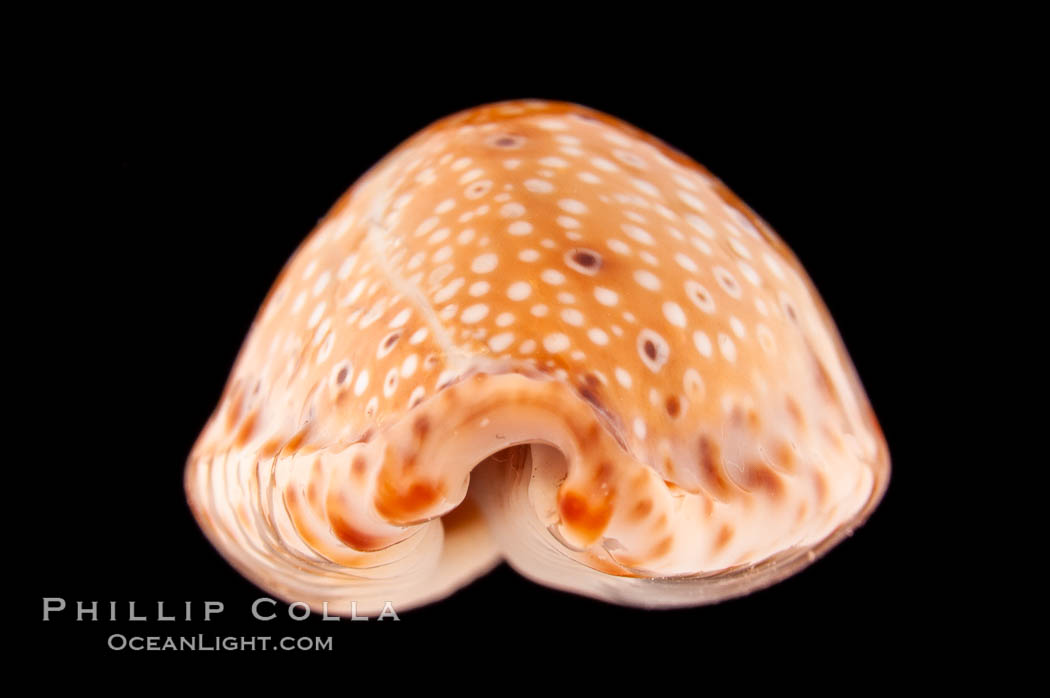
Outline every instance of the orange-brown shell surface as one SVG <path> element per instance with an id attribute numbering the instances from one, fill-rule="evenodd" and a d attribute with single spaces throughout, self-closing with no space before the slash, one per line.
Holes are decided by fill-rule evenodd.
<path id="1" fill-rule="evenodd" d="M 444 597 L 504 560 L 539 583 L 618 603 L 648 607 L 697 605 L 745 593 L 796 572 L 862 522 L 886 489 L 890 466 L 884 439 L 832 321 L 798 261 L 768 226 L 706 170 L 654 138 L 602 113 L 571 104 L 523 100 L 484 106 L 443 119 L 414 136 L 372 168 L 342 197 L 287 264 L 250 330 L 220 404 L 190 456 L 185 481 L 191 509 L 212 543 L 245 575 L 273 595 L 339 613 L 409 608 Z"/>

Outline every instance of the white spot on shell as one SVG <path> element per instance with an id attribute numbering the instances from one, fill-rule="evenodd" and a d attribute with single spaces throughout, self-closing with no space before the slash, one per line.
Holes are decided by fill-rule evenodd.
<path id="1" fill-rule="evenodd" d="M 526 179 L 523 184 L 527 190 L 536 193 L 551 193 L 554 189 L 554 185 L 544 179 Z"/>
<path id="2" fill-rule="evenodd" d="M 756 333 L 760 345 L 765 353 L 772 355 L 776 353 L 776 344 L 772 333 L 769 328 L 762 324 L 758 324 L 756 331 Z"/>
<path id="3" fill-rule="evenodd" d="M 414 233 L 415 237 L 422 237 L 428 234 L 436 228 L 440 221 L 439 217 L 433 216 L 421 222 Z"/>
<path id="4" fill-rule="evenodd" d="M 638 439 L 644 439 L 646 435 L 647 431 L 645 422 L 640 417 L 636 417 L 633 422 L 633 431 L 635 435 Z"/>
<path id="5" fill-rule="evenodd" d="M 617 149 L 613 151 L 614 158 L 615 157 L 622 162 L 630 166 L 641 169 L 646 169 L 647 166 L 645 160 L 636 154 L 625 150 Z"/>
<path id="6" fill-rule="evenodd" d="M 560 314 L 563 321 L 570 325 L 579 327 L 584 324 L 585 319 L 582 313 L 578 310 L 574 308 L 564 308 Z"/>
<path id="7" fill-rule="evenodd" d="M 545 282 L 552 285 L 559 285 L 565 282 L 566 276 L 559 271 L 552 269 L 546 269 L 541 273 L 540 278 Z"/>
<path id="8" fill-rule="evenodd" d="M 707 211 L 707 206 L 703 201 L 686 191 L 679 190 L 677 193 L 678 197 L 688 206 L 699 212 L 703 213 Z"/>
<path id="9" fill-rule="evenodd" d="M 515 202 L 511 202 L 502 206 L 499 212 L 501 217 L 508 218 L 517 218 L 525 214 L 525 208 L 522 204 Z"/>
<path id="10" fill-rule="evenodd" d="M 682 308 L 676 303 L 672 301 L 666 301 L 662 307 L 665 318 L 674 326 L 682 328 L 686 327 L 686 317 Z"/>
<path id="11" fill-rule="evenodd" d="M 507 230 L 510 235 L 519 236 L 527 235 L 531 233 L 533 229 L 532 224 L 527 221 L 521 220 L 516 220 L 508 226 Z"/>
<path id="12" fill-rule="evenodd" d="M 406 323 L 412 312 L 412 308 L 405 308 L 400 311 L 390 322 L 388 326 L 391 328 L 397 328 L 402 326 Z"/>
<path id="13" fill-rule="evenodd" d="M 620 225 L 623 232 L 633 239 L 646 245 L 654 245 L 654 239 L 649 232 L 634 224 L 625 223 Z"/>
<path id="14" fill-rule="evenodd" d="M 588 328 L 588 338 L 593 342 L 601 346 L 607 345 L 609 341 L 609 338 L 606 332 L 601 329 L 596 327 Z"/>
<path id="15" fill-rule="evenodd" d="M 337 271 L 337 279 L 344 280 L 348 278 L 353 269 L 356 264 L 358 257 L 356 253 L 349 255 L 342 263 Z"/>
<path id="16" fill-rule="evenodd" d="M 307 327 L 312 329 L 319 323 L 326 309 L 326 301 L 321 301 L 315 308 L 308 319 Z"/>
<path id="17" fill-rule="evenodd" d="M 354 386 L 354 395 L 359 396 L 365 392 L 369 382 L 369 373 L 367 369 L 364 369 L 358 376 Z"/>
<path id="18" fill-rule="evenodd" d="M 561 199 L 558 202 L 558 207 L 570 214 L 579 215 L 584 214 L 588 212 L 588 207 L 580 201 L 573 199 Z"/>
<path id="19" fill-rule="evenodd" d="M 746 330 L 744 325 L 740 319 L 733 315 L 730 319 L 730 326 L 732 330 L 737 337 L 743 339 L 746 335 Z"/>
<path id="20" fill-rule="evenodd" d="M 727 335 L 723 333 L 719 333 L 718 338 L 718 344 L 721 352 L 725 359 L 732 363 L 735 361 L 737 354 L 735 345 L 732 339 Z"/>
<path id="21" fill-rule="evenodd" d="M 301 291 L 295 298 L 292 305 L 291 310 L 293 315 L 298 313 L 302 308 L 305 303 L 306 299 L 306 291 Z M 364 284 L 363 281 L 361 284 L 363 289 Z"/>
<path id="22" fill-rule="evenodd" d="M 450 233 L 450 229 L 448 227 L 444 227 L 431 234 L 427 241 L 431 245 L 435 245 L 443 241 L 449 237 Z M 435 261 L 445 261 L 443 260 L 438 260 L 435 254 Z"/>
<path id="23" fill-rule="evenodd" d="M 596 300 L 603 305 L 611 307 L 617 305 L 619 297 L 615 291 L 604 287 L 595 287 L 594 294 Z"/>
<path id="24" fill-rule="evenodd" d="M 514 334 L 510 332 L 504 332 L 493 336 L 489 339 L 488 344 L 492 350 L 497 352 L 505 350 L 513 342 Z"/>
<path id="25" fill-rule="evenodd" d="M 761 280 L 759 275 L 754 268 L 745 262 L 741 261 L 737 265 L 745 279 L 754 286 L 760 286 Z"/>
<path id="26" fill-rule="evenodd" d="M 570 344 L 569 338 L 564 333 L 553 333 L 546 336 L 543 341 L 544 348 L 551 353 L 556 353 L 561 352 L 569 348 Z"/>
<path id="27" fill-rule="evenodd" d="M 658 291 L 661 287 L 661 283 L 658 277 L 646 270 L 637 270 L 634 274 L 635 281 L 644 288 L 653 291 Z"/>
<path id="28" fill-rule="evenodd" d="M 507 294 L 510 299 L 514 301 L 520 301 L 528 298 L 532 290 L 531 284 L 523 281 L 513 282 L 508 288 Z"/>
<path id="29" fill-rule="evenodd" d="M 433 299 L 435 303 L 443 303 L 451 299 L 465 283 L 465 279 L 461 277 L 450 282 L 434 294 Z"/>
<path id="30" fill-rule="evenodd" d="M 695 214 L 687 214 L 685 219 L 691 226 L 705 237 L 711 240 L 715 239 L 716 235 L 715 231 L 709 223 Z"/>
<path id="31" fill-rule="evenodd" d="M 493 271 L 498 265 L 498 256 L 494 253 L 485 253 L 475 258 L 471 265 L 471 270 L 475 273 L 488 273 Z"/>
<path id="32" fill-rule="evenodd" d="M 475 304 L 466 308 L 462 313 L 460 317 L 461 321 L 468 324 L 473 324 L 479 322 L 487 316 L 489 311 L 488 305 L 484 304 Z"/>
<path id="33" fill-rule="evenodd" d="M 689 257 L 679 252 L 675 254 L 674 259 L 682 268 L 695 274 L 699 269 L 696 263 Z"/>
<path id="34" fill-rule="evenodd" d="M 693 333 L 693 341 L 699 353 L 705 357 L 710 358 L 712 354 L 712 343 L 708 335 L 704 331 L 698 330 Z"/>
<path id="35" fill-rule="evenodd" d="M 763 259 L 766 265 L 778 280 L 785 280 L 785 275 L 782 265 L 770 254 L 765 252 Z"/>
<path id="36" fill-rule="evenodd" d="M 319 276 L 314 285 L 312 291 L 313 296 L 316 297 L 320 295 L 326 287 L 329 282 L 332 274 L 327 270 Z"/>

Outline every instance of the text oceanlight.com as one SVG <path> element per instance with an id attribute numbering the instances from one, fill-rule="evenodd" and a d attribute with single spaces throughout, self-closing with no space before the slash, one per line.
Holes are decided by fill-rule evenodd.
<path id="1" fill-rule="evenodd" d="M 268 636 L 208 636 L 201 634 L 190 636 L 129 636 L 117 633 L 109 636 L 107 643 L 110 650 L 125 651 L 262 651 L 273 650 L 296 651 L 331 651 L 333 647 L 333 637 L 299 637 L 285 636 L 276 638 Z"/>

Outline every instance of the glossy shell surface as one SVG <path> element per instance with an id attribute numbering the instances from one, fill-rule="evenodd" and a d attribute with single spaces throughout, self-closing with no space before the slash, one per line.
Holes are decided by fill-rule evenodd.
<path id="1" fill-rule="evenodd" d="M 889 479 L 889 457 L 880 429 L 831 319 L 802 267 L 775 233 L 708 171 L 655 138 L 604 114 L 574 104 L 524 101 L 488 105 L 447 117 L 412 137 L 370 170 L 340 199 L 287 264 L 251 327 L 220 404 L 188 459 L 185 484 L 191 508 L 209 539 L 237 569 L 274 596 L 342 611 L 377 612 L 388 601 L 401 610 L 442 598 L 504 560 L 542 584 L 622 604 L 649 607 L 694 606 L 749 592 L 796 572 L 862 522 L 878 502 Z"/>

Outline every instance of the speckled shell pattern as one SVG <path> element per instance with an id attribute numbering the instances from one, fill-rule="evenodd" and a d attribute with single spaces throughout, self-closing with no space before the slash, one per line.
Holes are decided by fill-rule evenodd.
<path id="1" fill-rule="evenodd" d="M 889 478 L 889 457 L 881 431 L 828 312 L 798 261 L 768 225 L 703 168 L 657 139 L 607 115 L 570 103 L 520 101 L 487 105 L 445 118 L 415 135 L 372 168 L 341 198 L 289 261 L 255 319 L 219 405 L 189 457 L 185 480 L 190 507 L 211 542 L 244 575 L 272 595 L 317 607 L 354 600 L 362 613 L 392 602 L 399 610 L 441 599 L 504 560 L 539 583 L 619 603 L 647 607 L 695 605 L 747 593 L 799 570 L 861 523 L 878 503 Z"/>

